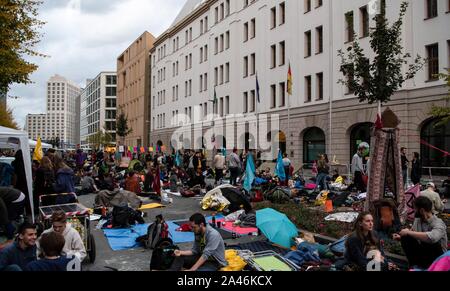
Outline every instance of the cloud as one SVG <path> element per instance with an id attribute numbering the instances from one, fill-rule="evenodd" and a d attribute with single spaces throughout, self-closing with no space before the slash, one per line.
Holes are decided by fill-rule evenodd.
<path id="1" fill-rule="evenodd" d="M 15 118 L 20 126 L 24 126 L 27 113 L 46 113 L 46 83 L 49 78 L 56 74 L 62 75 L 83 87 L 86 79 L 94 77 L 102 71 L 116 71 L 116 58 L 140 35 L 145 31 L 149 31 L 156 37 L 169 28 L 171 24 L 184 4 L 182 0 L 50 0 L 46 0 L 40 9 L 39 18 L 47 22 L 42 31 L 44 35 L 37 49 L 40 52 L 50 56 L 49 58 L 30 58 L 31 61 L 39 65 L 39 69 L 30 77 L 35 84 L 25 85 L 13 85 L 9 93 L 13 96 L 21 96 L 16 100 L 9 99 L 8 104 L 13 109 Z"/>

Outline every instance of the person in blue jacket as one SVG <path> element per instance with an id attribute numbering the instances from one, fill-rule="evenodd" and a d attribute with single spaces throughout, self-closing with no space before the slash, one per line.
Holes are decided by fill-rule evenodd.
<path id="1" fill-rule="evenodd" d="M 18 232 L 19 234 L 17 240 L 7 247 L 0 251 L 0 271 L 21 271 L 25 269 L 28 264 L 36 260 L 37 247 L 36 246 L 37 235 L 36 226 L 32 224 L 28 223 L 24 223 L 19 227 Z"/>
<path id="2" fill-rule="evenodd" d="M 69 167 L 67 165 L 63 160 L 62 158 L 58 157 L 57 157 L 55 161 L 56 178 L 56 182 L 54 186 L 54 189 L 56 193 L 75 193 L 74 178 L 74 171 Z"/>
<path id="3" fill-rule="evenodd" d="M 40 246 L 43 252 L 44 258 L 33 262 L 29 263 L 25 269 L 27 271 L 37 271 L 41 272 L 44 271 L 59 272 L 68 271 L 68 266 L 71 261 L 68 257 L 61 256 L 65 243 L 65 239 L 63 235 L 59 233 L 53 232 L 49 232 L 42 235 L 40 239 Z"/>

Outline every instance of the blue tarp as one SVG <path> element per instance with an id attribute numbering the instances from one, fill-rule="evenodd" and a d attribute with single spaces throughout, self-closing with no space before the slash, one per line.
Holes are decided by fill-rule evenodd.
<path id="1" fill-rule="evenodd" d="M 128 229 L 103 229 L 105 235 L 109 243 L 109 244 L 113 251 L 126 250 L 135 248 L 140 246 L 140 244 L 136 242 L 136 239 L 141 236 L 146 234 L 149 224 L 142 224 L 140 225 L 135 225 Z"/>

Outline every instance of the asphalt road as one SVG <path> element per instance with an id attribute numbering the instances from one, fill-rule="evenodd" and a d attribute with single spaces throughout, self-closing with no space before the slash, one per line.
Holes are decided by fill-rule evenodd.
<path id="1" fill-rule="evenodd" d="M 149 269 L 152 251 L 141 248 L 123 251 L 113 251 L 110 247 L 102 231 L 95 228 L 95 222 L 91 230 L 94 236 L 96 245 L 96 261 L 92 264 L 86 263 L 82 266 L 84 271 L 108 271 L 108 267 L 116 269 L 120 271 L 149 271 Z M 186 198 L 171 196 L 174 200 L 174 203 L 164 208 L 154 209 L 146 211 L 147 215 L 145 222 L 153 222 L 156 215 L 163 214 L 166 220 L 188 220 L 191 215 L 198 212 L 208 215 L 213 213 L 202 211 L 198 199 L 192 198 Z M 248 236 L 234 240 L 226 240 L 225 243 L 230 245 L 252 241 L 261 240 L 261 237 L 256 237 Z M 79 196 L 80 203 L 88 207 L 92 207 L 96 195 Z M 180 244 L 179 247 L 184 250 L 191 249 L 192 243 L 186 244 Z"/>

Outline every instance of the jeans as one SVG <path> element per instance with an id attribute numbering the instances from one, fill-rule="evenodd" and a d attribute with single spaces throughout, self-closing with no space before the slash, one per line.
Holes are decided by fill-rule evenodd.
<path id="1" fill-rule="evenodd" d="M 237 182 L 237 178 L 239 177 L 240 173 L 240 169 L 237 167 L 233 168 L 230 168 L 231 179 L 230 184 L 234 186 L 236 186 Z"/>
<path id="2" fill-rule="evenodd" d="M 321 191 L 323 190 L 327 190 L 327 184 L 326 182 L 327 174 L 323 173 L 319 173 L 317 176 L 316 181 L 317 186 Z"/>
<path id="3" fill-rule="evenodd" d="M 202 256 L 196 255 L 192 255 L 194 256 L 186 256 L 176 257 L 169 271 L 180 271 L 184 268 L 185 269 L 191 269 L 200 258 Z M 196 271 L 209 272 L 213 272 L 218 271 L 221 267 L 217 262 L 213 261 L 207 261 Z"/>
<path id="4" fill-rule="evenodd" d="M 406 169 L 402 169 L 403 183 L 404 187 L 407 183 L 407 174 L 408 170 Z"/>
<path id="5" fill-rule="evenodd" d="M 215 180 L 216 182 L 220 181 L 223 177 L 223 169 L 215 169 L 215 177 L 216 175 Z"/>
<path id="6" fill-rule="evenodd" d="M 444 253 L 440 244 L 440 243 L 431 244 L 422 242 L 420 243 L 415 239 L 408 236 L 401 239 L 401 244 L 410 265 L 411 266 L 416 266 L 422 269 L 428 269 L 432 265 L 434 261 Z"/>

